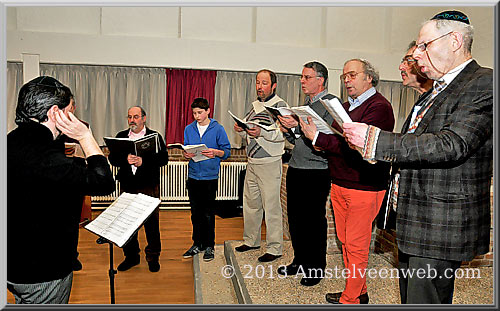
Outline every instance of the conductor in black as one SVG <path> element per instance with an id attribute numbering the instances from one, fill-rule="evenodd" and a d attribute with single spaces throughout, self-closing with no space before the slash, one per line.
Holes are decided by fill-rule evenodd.
<path id="1" fill-rule="evenodd" d="M 168 155 L 164 141 L 162 136 L 158 132 L 159 142 L 159 151 L 156 153 L 147 154 L 140 156 L 129 154 L 125 157 L 111 152 L 108 157 L 110 163 L 114 166 L 120 167 L 116 178 L 120 181 L 121 191 L 134 194 L 141 193 L 154 197 L 160 198 L 159 184 L 160 182 L 160 168 L 168 163 Z M 147 245 L 145 248 L 146 259 L 150 272 L 156 272 L 160 271 L 159 257 L 161 250 L 161 245 L 159 225 L 159 206 L 155 210 L 144 223 Z M 157 132 L 146 127 L 146 113 L 142 107 L 135 106 L 128 109 L 128 121 L 129 129 L 120 132 L 115 136 L 118 138 L 126 138 L 137 139 L 153 133 Z M 118 265 L 118 271 L 126 271 L 140 263 L 140 252 L 137 231 L 123 247 L 125 258 L 123 262 Z"/>

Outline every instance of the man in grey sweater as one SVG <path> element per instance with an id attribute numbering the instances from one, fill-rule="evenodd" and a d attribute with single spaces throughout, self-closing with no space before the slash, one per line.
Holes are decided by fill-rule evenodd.
<path id="1" fill-rule="evenodd" d="M 310 140 L 304 137 L 297 120 L 290 116 L 279 117 L 285 137 L 294 145 L 289 164 L 286 181 L 287 197 L 287 209 L 290 235 L 294 252 L 294 258 L 291 264 L 278 268 L 278 273 L 284 275 L 294 275 L 298 273 L 302 274 L 301 284 L 305 286 L 313 286 L 319 283 L 323 277 L 326 264 L 327 232 L 326 203 L 330 187 L 330 178 L 326 156 L 324 151 L 315 149 Z M 320 102 L 319 99 L 334 99 L 334 95 L 328 93 L 325 88 L 328 77 L 327 68 L 321 63 L 314 61 L 305 64 L 302 71 L 301 82 L 303 92 L 307 96 L 304 104 L 309 106 L 330 125 L 334 120 Z"/>

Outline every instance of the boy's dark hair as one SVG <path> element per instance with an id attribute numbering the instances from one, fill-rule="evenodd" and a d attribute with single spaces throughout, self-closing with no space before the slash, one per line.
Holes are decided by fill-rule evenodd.
<path id="1" fill-rule="evenodd" d="M 40 76 L 23 85 L 19 91 L 18 102 L 16 109 L 16 113 L 15 124 L 29 123 L 33 118 L 39 122 L 44 122 L 48 120 L 47 111 L 55 104 L 59 109 L 63 109 L 70 104 L 73 95 L 68 87 L 64 85 L 54 78 L 47 76 Z"/>
<path id="2" fill-rule="evenodd" d="M 210 108 L 208 100 L 204 98 L 200 97 L 195 99 L 194 100 L 192 104 L 191 103 L 191 108 L 194 109 L 194 108 L 198 108 L 202 109 L 207 110 Z"/>

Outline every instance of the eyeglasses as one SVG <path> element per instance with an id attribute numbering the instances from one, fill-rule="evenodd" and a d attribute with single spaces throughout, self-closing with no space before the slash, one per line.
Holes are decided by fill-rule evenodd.
<path id="1" fill-rule="evenodd" d="M 425 43 L 417 44 L 415 48 L 422 52 L 426 51 L 429 45 L 433 42 L 448 35 L 452 33 L 454 31 L 451 31 L 434 39 L 426 42 Z"/>
<path id="2" fill-rule="evenodd" d="M 301 79 L 303 79 L 307 81 L 313 78 L 319 78 L 316 76 L 303 75 L 302 74 Z"/>
<path id="3" fill-rule="evenodd" d="M 355 79 L 358 74 L 362 73 L 364 72 L 356 72 L 352 71 L 341 75 L 340 76 L 341 81 L 345 81 L 345 78 L 348 77 L 349 77 L 349 80 L 351 80 Z"/>
<path id="4" fill-rule="evenodd" d="M 412 56 L 408 55 L 406 56 L 401 60 L 401 64 L 403 64 L 408 65 L 406 66 L 413 65 L 415 62 L 416 64 L 416 61 Z"/>

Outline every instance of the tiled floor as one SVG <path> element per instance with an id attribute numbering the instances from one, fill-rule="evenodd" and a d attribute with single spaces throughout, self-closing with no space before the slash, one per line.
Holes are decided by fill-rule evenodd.
<path id="1" fill-rule="evenodd" d="M 284 248 L 284 256 L 272 262 L 264 264 L 257 261 L 257 257 L 265 252 L 265 247 L 243 253 L 234 252 L 247 288 L 253 304 L 326 304 L 325 296 L 326 292 L 337 292 L 343 290 L 345 283 L 341 273 L 343 266 L 341 254 L 328 255 L 327 262 L 331 273 L 317 285 L 312 287 L 305 287 L 299 284 L 300 277 L 291 276 L 284 278 L 275 272 L 280 265 L 285 265 L 291 262 L 293 251 L 289 241 L 285 241 Z M 209 263 L 199 262 L 202 273 L 203 304 L 233 304 L 237 302 L 234 290 L 227 288 L 233 285 L 223 275 L 222 268 L 226 265 L 223 255 L 223 245 L 216 246 L 217 259 Z M 400 304 L 398 278 L 390 278 L 393 267 L 379 255 L 370 254 L 368 269 L 373 269 L 372 277 L 367 277 L 367 282 L 370 299 L 370 304 Z M 466 269 L 463 278 L 456 279 L 455 283 L 454 304 L 493 304 L 493 269 L 489 267 L 483 267 L 478 270 L 480 277 L 472 278 L 465 278 Z M 233 241 L 229 243 L 233 248 L 241 244 L 241 241 Z"/>

